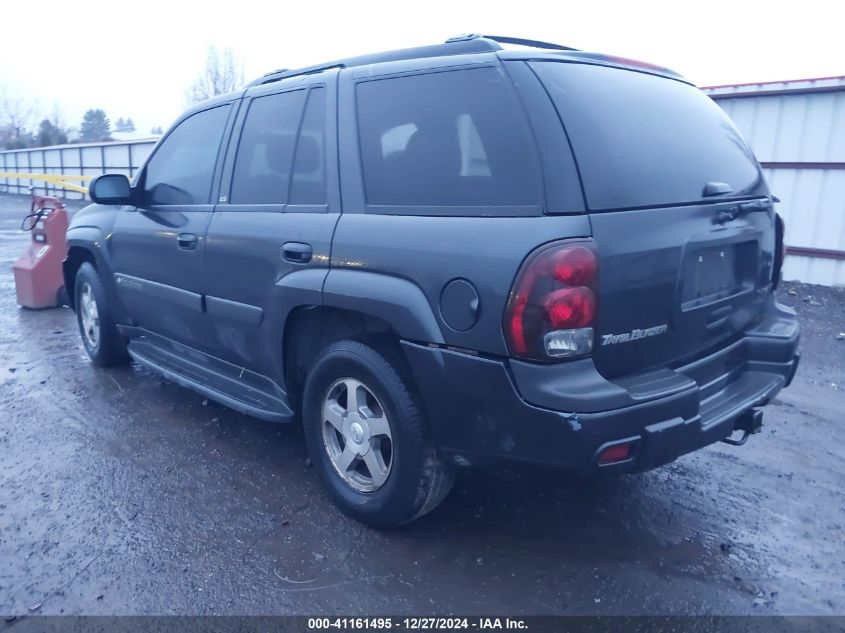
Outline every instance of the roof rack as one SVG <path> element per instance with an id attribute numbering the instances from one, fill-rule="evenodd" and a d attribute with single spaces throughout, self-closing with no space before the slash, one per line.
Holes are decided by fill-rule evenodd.
<path id="1" fill-rule="evenodd" d="M 465 34 L 448 39 L 447 43 L 477 39 L 482 39 L 491 40 L 499 43 L 517 45 L 545 49 L 571 51 L 575 51 L 580 50 L 575 48 L 553 43 L 543 41 L 505 36 L 471 34 Z"/>
<path id="2" fill-rule="evenodd" d="M 267 74 L 249 83 L 248 87 L 271 83 L 290 77 L 312 74 L 335 68 L 346 68 L 384 62 L 417 59 L 449 55 L 494 52 L 502 49 L 500 43 L 519 45 L 556 50 L 578 50 L 573 48 L 541 41 L 509 37 L 473 34 L 465 34 L 448 39 L 445 43 L 397 50 L 360 56 L 298 69 L 280 69 Z"/>

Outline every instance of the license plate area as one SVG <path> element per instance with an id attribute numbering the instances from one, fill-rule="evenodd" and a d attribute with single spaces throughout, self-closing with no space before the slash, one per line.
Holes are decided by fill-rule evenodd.
<path id="1" fill-rule="evenodd" d="M 681 308 L 685 311 L 716 302 L 736 295 L 752 287 L 757 265 L 757 243 L 752 241 L 746 242 L 730 243 L 693 249 L 687 252 L 683 268 L 681 300 Z"/>

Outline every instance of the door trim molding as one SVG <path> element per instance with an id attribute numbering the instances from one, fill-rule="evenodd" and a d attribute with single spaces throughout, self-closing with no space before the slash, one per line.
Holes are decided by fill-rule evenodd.
<path id="1" fill-rule="evenodd" d="M 206 311 L 209 315 L 222 317 L 249 325 L 256 326 L 260 325 L 263 319 L 263 310 L 261 307 L 207 295 L 205 297 L 205 305 Z"/>
<path id="2" fill-rule="evenodd" d="M 128 297 L 140 295 L 146 298 L 166 301 L 197 312 L 203 312 L 203 306 L 202 295 L 176 287 L 121 273 L 115 273 L 114 277 L 118 294 L 124 297 Z"/>

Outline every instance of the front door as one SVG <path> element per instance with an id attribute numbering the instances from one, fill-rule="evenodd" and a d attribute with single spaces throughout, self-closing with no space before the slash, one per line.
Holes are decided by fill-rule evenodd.
<path id="1" fill-rule="evenodd" d="M 224 104 L 192 115 L 179 122 L 157 147 L 138 179 L 138 206 L 120 214 L 108 241 L 118 293 L 134 324 L 147 331 L 199 349 L 206 348 L 208 328 L 203 315 L 203 289 L 205 269 L 206 232 L 213 207 L 210 203 L 211 190 L 225 128 L 232 104 Z"/>

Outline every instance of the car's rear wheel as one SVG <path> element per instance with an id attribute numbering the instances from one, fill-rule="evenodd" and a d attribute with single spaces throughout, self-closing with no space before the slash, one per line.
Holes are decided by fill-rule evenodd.
<path id="1" fill-rule="evenodd" d="M 101 280 L 97 271 L 90 263 L 84 262 L 77 272 L 75 283 L 75 304 L 77 320 L 83 344 L 89 357 L 95 365 L 104 367 L 124 364 L 129 361 L 126 339 L 118 331 L 109 308 Z"/>
<path id="2" fill-rule="evenodd" d="M 328 347 L 321 353 L 310 372 L 304 389 L 303 412 L 306 438 L 311 458 L 334 500 L 343 511 L 354 518 L 375 527 L 390 528 L 409 522 L 435 508 L 447 495 L 453 481 L 453 471 L 438 453 L 431 441 L 424 415 L 414 389 L 397 358 L 386 349 L 377 350 L 358 341 L 341 341 Z"/>

